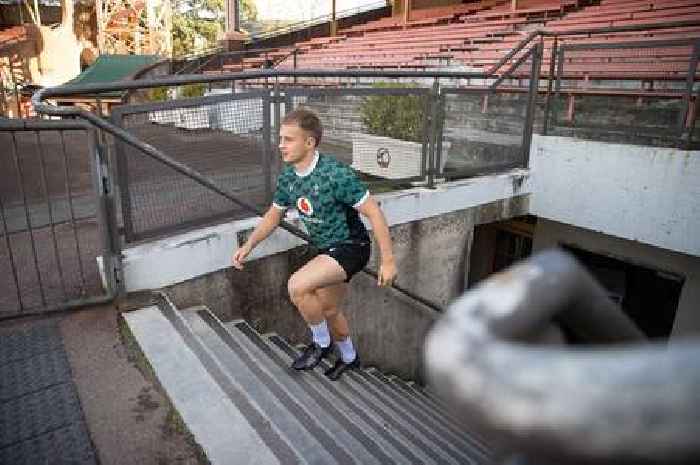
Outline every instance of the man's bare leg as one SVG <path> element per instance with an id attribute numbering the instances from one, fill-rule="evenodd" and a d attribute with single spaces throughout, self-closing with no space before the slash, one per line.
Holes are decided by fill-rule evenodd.
<path id="1" fill-rule="evenodd" d="M 324 320 L 323 303 L 316 291 L 322 288 L 343 283 L 346 277 L 345 270 L 332 258 L 325 255 L 319 255 L 310 261 L 291 276 L 288 282 L 288 289 L 291 300 L 296 305 L 305 321 L 310 324 L 317 324 Z"/>
<path id="2" fill-rule="evenodd" d="M 348 290 L 348 284 L 342 283 L 318 289 L 316 293 L 322 303 L 323 311 L 333 336 L 333 340 L 340 351 L 340 359 L 336 361 L 335 365 L 324 373 L 330 380 L 337 380 L 345 370 L 359 367 L 359 359 L 352 341 L 347 320 L 341 310 L 340 305 Z"/>
<path id="3" fill-rule="evenodd" d="M 323 311 L 326 305 L 319 295 L 318 290 L 325 287 L 342 284 L 346 276 L 345 271 L 333 258 L 325 255 L 318 255 L 290 277 L 288 284 L 290 297 L 311 329 L 314 344 L 309 345 L 302 355 L 296 359 L 292 365 L 293 369 L 302 370 L 311 369 L 319 363 L 322 358 L 332 351 L 330 331 Z"/>
<path id="4" fill-rule="evenodd" d="M 349 335 L 349 325 L 344 315 L 340 309 L 341 304 L 348 291 L 348 285 L 345 283 L 341 283 L 317 289 L 316 294 L 321 301 L 323 313 L 327 322 L 334 341 L 340 341 L 346 339 Z"/>

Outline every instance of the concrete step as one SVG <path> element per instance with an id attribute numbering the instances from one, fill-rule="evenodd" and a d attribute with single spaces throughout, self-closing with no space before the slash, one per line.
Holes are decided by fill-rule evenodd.
<path id="1" fill-rule="evenodd" d="M 309 375 L 316 379 L 321 380 L 322 388 L 338 392 L 353 405 L 361 411 L 363 416 L 372 426 L 381 438 L 402 454 L 405 463 L 446 463 L 430 451 L 426 452 L 420 444 L 415 442 L 410 432 L 406 433 L 407 427 L 401 424 L 373 404 L 373 396 L 365 390 L 364 386 L 356 380 L 352 374 L 346 373 L 339 381 L 333 382 L 326 379 L 322 372 L 328 365 L 324 363 L 321 369 L 313 370 Z M 298 352 L 282 338 L 276 335 L 270 335 L 266 337 L 269 342 L 280 354 L 284 356 L 287 363 L 291 363 Z"/>
<path id="2" fill-rule="evenodd" d="M 392 425 L 411 443 L 420 447 L 423 451 L 431 456 L 431 463 L 484 463 L 491 463 L 478 451 L 463 449 L 443 438 L 441 433 L 434 430 L 433 425 L 427 425 L 414 416 L 392 397 L 391 388 L 373 382 L 374 377 L 365 369 L 346 372 L 338 383 L 343 382 L 356 386 L 357 392 L 369 405 L 383 416 L 388 424 Z M 290 361 L 297 355 L 297 351 L 280 337 L 270 339 L 287 354 Z M 328 365 L 323 361 L 321 369 L 325 369 Z"/>
<path id="3" fill-rule="evenodd" d="M 421 453 L 429 457 L 424 461 L 418 463 L 438 463 L 442 464 L 455 463 L 453 459 L 440 450 L 439 446 L 422 436 L 421 432 L 398 415 L 369 389 L 365 380 L 358 375 L 358 371 L 351 371 L 345 373 L 336 384 L 345 384 L 347 389 L 352 389 L 354 395 L 372 411 L 376 412 L 387 427 L 394 431 L 396 438 L 411 446 L 414 453 Z M 272 342 L 287 354 L 288 360 L 292 360 L 300 353 L 286 341 L 280 337 L 272 338 Z M 322 362 L 318 371 L 321 372 L 330 366 L 326 362 Z"/>
<path id="4" fill-rule="evenodd" d="M 443 402 L 441 398 L 434 393 L 430 388 L 421 386 L 412 381 L 406 381 L 395 377 L 391 377 L 411 394 L 417 397 L 419 402 L 423 402 L 430 407 L 439 411 L 450 412 L 450 407 Z M 464 419 L 453 417 L 447 412 L 442 419 L 455 427 L 458 431 L 467 432 L 470 437 L 474 440 L 476 446 L 482 446 L 487 452 L 493 448 L 487 439 L 473 429 Z"/>
<path id="5" fill-rule="evenodd" d="M 265 424 L 285 440 L 298 459 L 310 464 L 337 463 L 354 463 L 349 451 L 335 443 L 332 437 L 317 420 L 319 412 L 312 404 L 304 404 L 295 395 L 284 381 L 280 381 L 272 366 L 260 360 L 227 331 L 205 308 L 194 308 L 181 312 L 191 326 L 195 335 L 200 339 L 220 367 L 225 377 L 224 383 L 234 386 L 237 391 L 245 395 L 247 399 L 264 417 Z"/>
<path id="6" fill-rule="evenodd" d="M 468 426 L 464 422 L 457 418 L 453 417 L 450 413 L 449 407 L 427 395 L 424 389 L 412 382 L 407 381 L 391 375 L 386 377 L 393 382 L 393 383 L 415 402 L 423 406 L 427 409 L 436 411 L 441 413 L 439 417 L 441 421 L 455 431 L 459 432 L 468 431 Z M 487 441 L 480 439 L 475 436 L 475 440 L 484 445 L 486 450 L 488 450 Z"/>
<path id="7" fill-rule="evenodd" d="M 327 389 L 319 392 L 318 383 L 301 373 L 291 369 L 286 361 L 268 345 L 266 341 L 251 327 L 242 320 L 226 324 L 226 328 L 234 339 L 258 358 L 262 363 L 274 365 L 272 369 L 277 375 L 279 379 L 300 403 L 306 404 L 314 410 L 315 418 L 324 424 L 324 428 L 331 434 L 338 443 L 343 444 L 352 452 L 352 457 L 360 463 L 390 463 L 400 457 L 399 453 L 394 451 L 393 457 L 390 449 L 386 449 L 375 441 L 370 427 L 356 414 L 343 403 L 339 396 L 334 396 Z"/>
<path id="8" fill-rule="evenodd" d="M 392 394 L 393 398 L 405 409 L 413 414 L 416 418 L 432 428 L 447 440 L 454 444 L 462 450 L 469 450 L 475 455 L 481 455 L 482 459 L 489 460 L 489 449 L 485 444 L 478 440 L 470 437 L 464 434 L 464 429 L 460 429 L 445 420 L 449 415 L 446 410 L 442 409 L 429 408 L 417 401 L 377 369 L 371 368 L 366 371 L 373 376 L 376 380 L 371 382 L 390 388 L 386 391 Z"/>
<path id="9" fill-rule="evenodd" d="M 386 422 L 385 418 L 374 409 L 367 405 L 361 392 L 362 388 L 355 383 L 343 379 L 337 382 L 330 381 L 323 375 L 321 368 L 303 373 L 295 373 L 296 377 L 303 382 L 319 396 L 326 398 L 339 410 L 352 419 L 354 423 L 370 436 L 384 452 L 386 463 L 436 463 L 420 450 L 414 447 L 411 442 L 403 439 L 398 431 Z M 259 337 L 267 347 L 275 352 L 275 356 L 287 370 L 291 370 L 289 367 L 296 352 L 276 335 L 271 335 L 264 338 L 250 332 L 246 335 L 257 341 Z"/>
<path id="10" fill-rule="evenodd" d="M 392 443 L 398 450 L 404 446 L 396 443 L 392 440 L 392 435 L 399 433 L 401 431 L 393 431 L 389 425 L 385 424 L 387 416 L 377 415 L 376 411 L 362 400 L 369 399 L 379 402 L 366 387 L 366 381 L 355 376 L 355 372 L 346 372 L 340 381 L 332 382 L 322 374 L 330 365 L 324 361 L 319 368 L 309 372 L 309 376 L 318 381 L 315 386 L 323 393 L 330 391 L 343 399 L 360 406 L 371 417 L 367 420 L 374 423 L 375 429 L 379 434 L 388 434 L 387 441 Z M 278 335 L 272 334 L 263 338 L 285 359 L 284 364 L 288 367 L 299 352 Z M 416 463 L 417 457 L 411 457 L 411 463 Z M 424 461 L 428 457 L 423 457 L 419 460 Z M 404 444 L 411 444 L 408 440 Z M 260 337 L 258 334 L 251 337 Z"/>
<path id="11" fill-rule="evenodd" d="M 231 463 L 233 457 L 237 464 L 261 465 L 265 464 L 302 463 L 297 459 L 287 462 L 278 458 L 268 444 L 279 442 L 277 449 L 286 447 L 278 435 L 262 430 L 262 419 L 259 412 L 249 405 L 244 405 L 244 395 L 217 381 L 221 373 L 182 317 L 167 302 L 161 305 L 148 307 L 123 315 L 130 330 L 150 364 L 161 386 L 165 389 L 170 400 L 183 419 L 194 439 L 202 447 L 211 465 Z"/>
<path id="12" fill-rule="evenodd" d="M 368 389 L 372 391 L 382 403 L 390 408 L 400 416 L 404 422 L 411 424 L 424 438 L 437 446 L 439 450 L 451 458 L 456 460 L 460 463 L 477 463 L 482 457 L 474 457 L 471 450 L 465 450 L 450 441 L 437 431 L 430 425 L 425 423 L 425 418 L 418 418 L 404 408 L 404 405 L 397 399 L 386 389 L 382 389 L 381 385 L 375 383 L 374 377 L 368 372 L 364 370 L 359 370 L 356 374 L 360 377 L 367 383 Z"/>

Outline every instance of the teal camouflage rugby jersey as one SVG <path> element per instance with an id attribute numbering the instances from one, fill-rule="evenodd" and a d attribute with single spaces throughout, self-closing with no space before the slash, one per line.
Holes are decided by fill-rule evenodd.
<path id="1" fill-rule="evenodd" d="M 273 198 L 273 205 L 280 209 L 297 208 L 314 245 L 319 248 L 327 248 L 334 244 L 346 242 L 362 242 L 369 241 L 368 233 L 355 208 L 365 201 L 369 194 L 367 187 L 358 178 L 353 169 L 328 156 L 318 154 L 306 173 L 297 174 L 292 165 L 286 165 L 278 178 L 276 191 Z"/>

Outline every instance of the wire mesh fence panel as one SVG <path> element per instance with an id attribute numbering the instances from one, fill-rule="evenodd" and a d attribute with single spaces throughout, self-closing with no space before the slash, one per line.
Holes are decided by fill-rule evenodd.
<path id="1" fill-rule="evenodd" d="M 689 39 L 632 41 L 617 43 L 606 43 L 599 39 L 592 38 L 587 41 L 565 41 L 558 51 L 555 94 L 552 98 L 548 123 L 548 134 L 619 143 L 638 144 L 665 147 L 677 147 L 685 134 L 691 128 L 692 94 L 697 73 L 697 58 L 694 59 L 693 41 Z"/>
<path id="2" fill-rule="evenodd" d="M 441 150 L 441 158 L 443 165 L 443 175 L 449 178 L 458 178 L 510 167 L 520 166 L 523 162 L 522 157 L 522 139 L 527 112 L 528 96 L 527 92 L 493 93 L 487 90 L 475 89 L 471 91 L 459 91 L 445 90 L 445 105 Z"/>
<path id="3" fill-rule="evenodd" d="M 550 115 L 548 127 L 548 135 L 561 136 L 623 144 L 648 145 L 662 147 L 676 147 L 680 136 L 679 121 L 684 110 L 683 98 L 679 95 L 675 98 L 671 97 L 608 95 L 592 95 L 563 92 L 552 96 Z"/>
<path id="4" fill-rule="evenodd" d="M 53 130 L 47 122 L 45 129 L 33 131 L 7 129 L 0 123 L 0 145 L 4 148 L 0 153 L 0 319 L 15 315 L 54 310 L 63 304 L 101 295 L 104 291 L 97 258 L 103 255 L 105 247 L 101 221 L 98 211 L 90 141 L 86 130 Z"/>
<path id="5" fill-rule="evenodd" d="M 539 79 L 540 53 L 538 45 L 534 44 L 516 54 L 500 68 L 494 78 L 466 86 L 450 86 L 449 80 L 442 89 L 442 122 L 438 159 L 443 168 L 441 175 L 448 179 L 458 179 L 495 171 L 526 166 L 529 146 L 529 130 L 537 115 L 537 92 L 542 83 Z"/>
<path id="6" fill-rule="evenodd" d="M 269 149 L 270 118 L 269 97 L 267 93 L 247 93 L 222 95 L 154 104 L 124 107 L 113 113 L 113 120 L 140 140 L 149 144 L 176 161 L 184 164 L 213 180 L 218 186 L 248 203 L 263 208 L 271 199 L 271 181 L 275 167 L 271 164 Z M 224 197 L 159 161 L 149 157 L 140 150 L 117 140 L 114 148 L 117 155 L 126 241 L 133 241 L 229 219 L 248 217 L 252 215 Z"/>
<path id="7" fill-rule="evenodd" d="M 400 185 L 415 181 L 424 182 L 428 169 L 428 116 L 431 108 L 429 89 L 408 87 L 391 87 L 378 84 L 373 89 L 322 89 L 314 90 L 286 89 L 288 111 L 292 109 L 305 108 L 315 112 L 322 121 L 324 134 L 318 151 L 332 156 L 355 169 L 368 184 L 391 184 Z"/>

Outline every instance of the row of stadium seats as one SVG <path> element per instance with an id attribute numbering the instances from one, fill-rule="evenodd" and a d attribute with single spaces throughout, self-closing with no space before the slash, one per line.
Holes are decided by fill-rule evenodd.
<path id="1" fill-rule="evenodd" d="M 530 30 L 538 28 L 561 34 L 557 39 L 558 47 L 570 45 L 620 44 L 620 48 L 567 50 L 560 77 L 587 81 L 596 79 L 683 80 L 687 77 L 692 48 L 688 45 L 656 46 L 653 41 L 700 38 L 700 0 L 601 0 L 594 5 L 573 0 L 520 0 L 518 10 L 513 10 L 509 0 L 485 0 L 480 2 L 416 10 L 408 24 L 396 18 L 384 18 L 341 30 L 339 36 L 316 38 L 296 44 L 297 58 L 290 56 L 291 48 L 283 48 L 259 56 L 243 59 L 240 63 L 224 65 L 220 71 L 239 71 L 266 66 L 275 66 L 280 69 L 300 68 L 305 69 L 444 69 L 470 71 L 488 71 L 522 41 Z M 573 34 L 574 31 L 632 25 L 648 25 L 649 29 L 610 33 Z M 548 77 L 554 40 L 547 38 L 541 72 Z M 514 71 L 514 77 L 527 75 L 531 70 L 526 64 Z M 690 24 L 683 27 L 659 27 L 678 20 Z M 520 57 L 519 53 L 501 68 L 501 73 Z M 629 46 L 633 43 L 647 43 L 649 47 Z"/>

